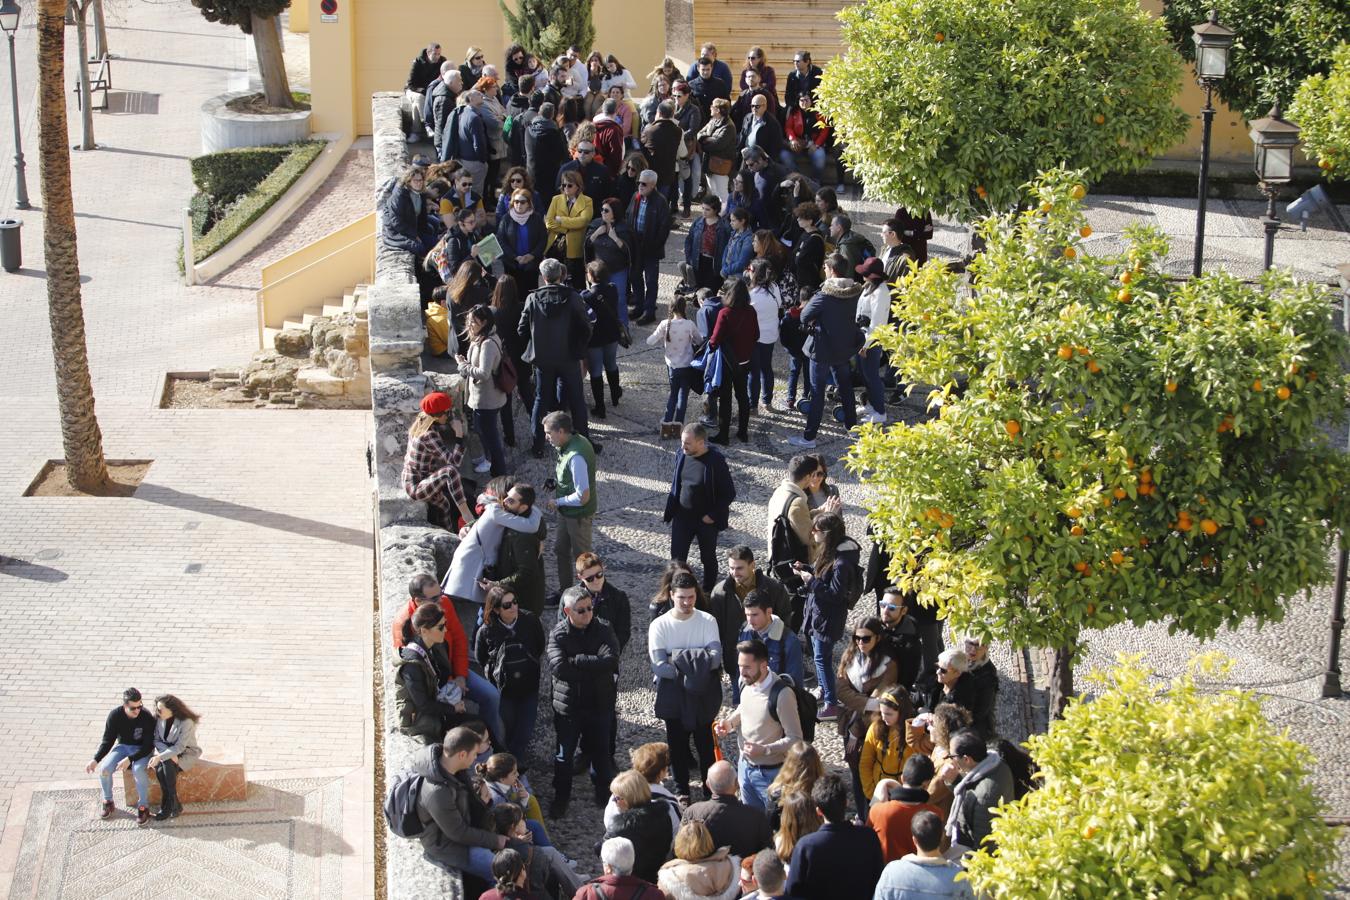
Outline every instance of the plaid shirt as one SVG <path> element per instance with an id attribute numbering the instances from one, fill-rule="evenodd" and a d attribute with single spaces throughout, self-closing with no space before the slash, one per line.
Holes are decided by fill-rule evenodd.
<path id="1" fill-rule="evenodd" d="M 464 455 L 464 445 L 458 442 L 453 449 L 447 446 L 445 438 L 439 429 L 433 428 L 420 436 L 409 440 L 402 476 L 404 490 L 411 496 L 418 483 L 443 468 L 450 467 L 455 473 L 449 480 L 451 496 L 457 506 L 467 506 L 457 469 Z"/>

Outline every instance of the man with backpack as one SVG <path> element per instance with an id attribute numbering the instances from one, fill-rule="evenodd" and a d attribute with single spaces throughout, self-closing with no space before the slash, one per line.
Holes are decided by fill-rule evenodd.
<path id="1" fill-rule="evenodd" d="M 459 775 L 473 766 L 480 739 L 477 733 L 464 726 L 450 729 L 441 743 L 428 747 L 417 758 L 410 772 L 399 777 L 391 788 L 385 804 L 385 814 L 392 833 L 402 837 L 418 837 L 422 843 L 424 857 L 434 865 L 452 872 L 466 872 L 487 883 L 493 883 L 492 859 L 495 852 L 505 847 L 507 839 L 491 830 L 487 817 L 475 818 L 474 810 L 482 807 L 474 803 L 469 789 Z"/>
<path id="2" fill-rule="evenodd" d="M 767 542 L 770 572 L 793 594 L 790 615 L 781 614 L 795 633 L 800 629 L 803 614 L 804 596 L 802 581 L 794 572 L 793 563 L 813 563 L 818 551 L 811 539 L 812 517 L 809 494 L 823 476 L 821 467 L 813 455 L 799 454 L 790 458 L 787 476 L 775 490 L 769 502 Z"/>
<path id="3" fill-rule="evenodd" d="M 741 802 L 748 806 L 763 809 L 767 808 L 767 790 L 779 772 L 787 752 L 794 742 L 804 739 L 796 694 L 789 680 L 772 672 L 768 663 L 768 649 L 762 641 L 751 639 L 736 646 L 738 669 L 741 681 L 741 699 L 735 711 L 713 724 L 718 736 L 738 731 L 740 738 L 740 754 L 738 769 Z"/>
<path id="4" fill-rule="evenodd" d="M 854 272 L 846 257 L 835 252 L 826 261 L 827 279 L 802 310 L 801 323 L 811 331 L 803 349 L 810 360 L 811 383 L 817 387 L 808 412 L 806 425 L 802 435 L 789 437 L 788 443 L 795 447 L 814 449 L 826 401 L 824 387 L 832 374 L 844 412 L 843 424 L 847 432 L 857 425 L 856 403 L 849 362 L 864 346 L 865 335 L 856 323 L 857 307 L 862 288 L 853 278 Z"/>
<path id="5" fill-rule="evenodd" d="M 747 595 L 743 602 L 744 622 L 735 639 L 736 644 L 749 640 L 758 640 L 764 643 L 768 651 L 768 665 L 773 673 L 789 677 L 797 688 L 800 695 L 803 690 L 805 672 L 803 651 L 800 640 L 783 619 L 774 613 L 767 599 L 757 590 Z M 733 686 L 733 704 L 739 704 L 741 687 L 738 670 L 732 674 Z M 807 716 L 803 715 L 803 731 L 809 741 L 814 733 L 814 724 L 806 721 Z M 799 702 L 799 715 L 814 713 L 814 703 L 808 708 Z"/>

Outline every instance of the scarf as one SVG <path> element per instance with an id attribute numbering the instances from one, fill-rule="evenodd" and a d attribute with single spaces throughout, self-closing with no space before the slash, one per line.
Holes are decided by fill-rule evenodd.
<path id="1" fill-rule="evenodd" d="M 947 831 L 953 844 L 958 843 L 958 812 L 962 807 L 965 795 L 980 781 L 996 768 L 1001 761 L 999 753 L 991 751 L 986 756 L 977 766 L 959 780 L 953 790 L 952 813 L 948 818 Z"/>
<path id="2" fill-rule="evenodd" d="M 518 212 L 513 206 L 509 208 L 509 216 L 518 226 L 525 226 L 534 213 L 530 212 Z"/>

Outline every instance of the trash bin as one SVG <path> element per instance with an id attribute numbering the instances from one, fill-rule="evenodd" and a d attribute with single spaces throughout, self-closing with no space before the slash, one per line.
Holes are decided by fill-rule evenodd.
<path id="1" fill-rule="evenodd" d="M 21 221 L 12 219 L 0 219 L 0 265 L 6 272 L 17 272 L 22 265 L 21 240 Z"/>

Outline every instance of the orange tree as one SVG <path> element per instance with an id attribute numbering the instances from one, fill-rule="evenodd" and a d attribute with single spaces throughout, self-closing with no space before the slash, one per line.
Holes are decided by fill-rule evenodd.
<path id="1" fill-rule="evenodd" d="M 1319 166 L 1330 178 L 1350 178 L 1350 43 L 1343 43 L 1333 52 L 1333 66 L 1327 75 L 1315 74 L 1306 79 L 1297 90 L 1289 114 L 1291 119 L 1299 124 L 1305 152 L 1311 157 L 1317 157 Z"/>
<path id="2" fill-rule="evenodd" d="M 1138 0 L 865 0 L 838 13 L 847 54 L 827 65 L 819 92 L 822 106 L 843 142 L 845 163 L 865 181 L 870 195 L 905 207 L 967 219 L 988 206 L 1009 209 L 1021 198 L 1021 186 L 1043 169 L 1065 166 L 1085 169 L 1089 178 L 1137 169 L 1184 138 L 1189 122 L 1173 100 L 1180 87 L 1181 65 L 1161 22 L 1140 9 Z"/>
<path id="3" fill-rule="evenodd" d="M 1127 253 L 1087 257 L 1078 245 L 1091 231 L 1081 214 L 1082 172 L 1053 171 L 1026 186 L 1028 209 L 985 219 L 977 226 L 989 245 L 970 267 L 973 290 L 941 263 L 931 264 L 897 282 L 893 325 L 879 336 L 905 381 L 938 386 L 930 396 L 940 415 L 920 425 L 865 428 L 847 460 L 871 488 L 869 512 L 877 537 L 892 554 L 891 573 L 955 627 L 1026 646 L 1073 650 L 1083 629 L 1160 621 L 1202 638 L 1249 618 L 1279 620 L 1284 598 L 1324 578 L 1332 528 L 1347 524 L 1350 465 L 1328 442 L 1321 425 L 1344 416 L 1347 340 L 1331 325 L 1329 292 L 1274 270 L 1252 285 L 1220 271 L 1190 282 L 1172 282 L 1159 268 L 1168 248 L 1160 233 L 1140 225 L 1127 232 Z M 1058 665 L 1062 695 L 1072 691 L 1067 651 Z"/>

